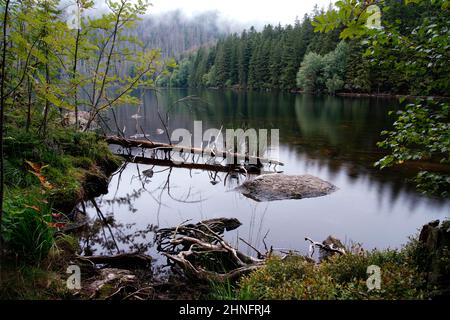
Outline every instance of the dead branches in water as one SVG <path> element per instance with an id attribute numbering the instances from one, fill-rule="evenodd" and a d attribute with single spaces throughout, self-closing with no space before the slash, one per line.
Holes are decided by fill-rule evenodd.
<path id="1" fill-rule="evenodd" d="M 264 259 L 256 258 L 247 255 L 234 248 L 222 238 L 223 233 L 237 228 L 242 224 L 236 219 L 219 218 L 200 222 L 196 224 L 183 224 L 173 228 L 159 230 L 156 234 L 156 242 L 158 246 L 158 250 L 171 262 L 173 266 L 182 270 L 186 276 L 202 280 L 210 280 L 222 282 L 229 280 L 234 280 L 247 273 L 257 269 L 264 264 Z"/>

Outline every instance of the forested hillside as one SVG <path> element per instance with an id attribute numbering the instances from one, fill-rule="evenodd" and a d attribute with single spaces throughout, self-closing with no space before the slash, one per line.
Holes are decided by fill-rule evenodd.
<path id="1" fill-rule="evenodd" d="M 179 61 L 179 68 L 170 76 L 159 82 L 160 86 L 185 87 L 234 87 L 256 89 L 302 90 L 308 92 L 333 94 L 337 91 L 372 93 L 391 93 L 421 95 L 448 95 L 448 86 L 445 82 L 449 73 L 448 64 L 434 64 L 425 68 L 417 65 L 413 72 L 405 74 L 401 66 L 410 62 L 409 58 L 415 55 L 437 58 L 442 62 L 448 55 L 449 49 L 441 46 L 439 50 L 430 49 L 426 42 L 430 33 L 425 27 L 442 26 L 442 11 L 437 4 L 407 5 L 402 1 L 388 0 L 381 5 L 381 21 L 383 26 L 397 29 L 401 36 L 415 35 L 418 42 L 423 42 L 422 51 L 406 52 L 408 47 L 395 47 L 395 43 L 385 43 L 386 50 L 390 46 L 390 51 L 375 51 L 368 47 L 368 42 L 350 38 L 351 34 L 344 34 L 344 40 L 340 40 L 341 27 L 326 33 L 319 33 L 314 30 L 315 19 L 326 12 L 316 9 L 313 13 L 306 15 L 300 20 L 295 21 L 294 25 L 278 26 L 266 25 L 260 33 L 253 28 L 243 31 L 240 35 L 234 34 L 221 38 L 215 46 L 211 47 L 206 46 Z M 434 79 L 443 79 L 441 86 L 430 85 Z M 448 37 L 449 30 L 440 28 L 440 32 Z M 333 12 L 331 7 L 327 12 Z M 433 41 L 438 41 L 437 35 Z"/>
<path id="2" fill-rule="evenodd" d="M 133 52 L 137 52 L 150 49 L 158 49 L 163 59 L 170 58 L 174 58 L 178 59 L 189 53 L 196 52 L 201 46 L 213 46 L 217 43 L 218 39 L 225 37 L 235 31 L 241 29 L 240 25 L 236 22 L 225 20 L 216 12 L 204 12 L 189 16 L 178 10 L 157 14 L 150 14 L 142 16 L 135 24 L 134 28 L 126 28 L 123 32 L 123 36 L 129 38 L 136 39 L 136 42 L 125 42 L 118 45 L 123 49 Z M 136 71 L 132 64 L 122 59 L 115 60 L 115 68 L 121 76 L 135 75 Z"/>
<path id="3" fill-rule="evenodd" d="M 178 57 L 185 52 L 198 49 L 200 46 L 209 44 L 214 45 L 219 38 L 225 36 L 235 30 L 238 26 L 231 22 L 222 20 L 220 16 L 217 12 L 204 12 L 189 17 L 179 10 L 175 10 L 157 15 L 147 15 L 138 22 L 136 28 L 127 30 L 128 34 L 136 36 L 142 41 L 147 48 L 159 48 L 163 57 Z"/>

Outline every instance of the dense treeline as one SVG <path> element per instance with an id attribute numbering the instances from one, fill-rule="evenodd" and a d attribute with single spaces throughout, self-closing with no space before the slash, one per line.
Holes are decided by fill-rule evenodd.
<path id="1" fill-rule="evenodd" d="M 248 30 L 244 30 L 240 35 L 234 34 L 222 38 L 213 46 L 204 46 L 195 53 L 187 56 L 179 62 L 179 68 L 168 78 L 162 79 L 160 85 L 164 86 L 169 85 L 179 87 L 225 87 L 235 86 L 259 89 L 282 89 L 287 90 L 296 88 L 296 75 L 302 59 L 306 52 L 313 51 L 323 54 L 333 50 L 339 41 L 338 32 L 327 34 L 314 33 L 311 23 L 314 15 L 321 13 L 317 8 L 313 15 L 305 15 L 301 21 L 297 20 L 294 25 L 279 26 L 266 25 L 260 33 L 253 27 Z"/>
<path id="2" fill-rule="evenodd" d="M 340 34 L 344 28 L 338 27 L 327 33 L 319 33 L 314 30 L 314 20 L 318 17 L 334 10 L 330 7 L 325 13 L 316 8 L 312 14 L 304 16 L 302 20 L 297 20 L 294 25 L 278 26 L 266 25 L 260 33 L 253 28 L 243 31 L 240 35 L 232 34 L 219 40 L 215 46 L 203 47 L 179 61 L 179 67 L 171 76 L 162 79 L 158 85 L 177 87 L 234 87 L 256 89 L 302 90 L 308 92 L 321 92 L 333 94 L 337 91 L 375 93 L 386 93 L 435 95 L 447 95 L 445 82 L 441 87 L 429 86 L 433 79 L 438 78 L 446 79 L 449 72 L 447 65 L 437 65 L 428 70 L 416 69 L 417 73 L 405 74 L 398 66 L 407 62 L 401 52 L 372 52 L 366 42 L 344 34 L 345 42 L 341 43 Z M 421 5 L 408 5 L 402 1 L 388 0 L 380 4 L 382 12 L 382 26 L 397 28 L 401 36 L 407 36 L 417 27 L 425 24 L 433 25 L 432 20 L 438 15 L 439 6 L 429 4 Z M 435 55 L 447 56 L 448 49 L 441 49 L 447 52 L 435 52 Z M 433 51 L 427 51 L 431 58 Z"/>

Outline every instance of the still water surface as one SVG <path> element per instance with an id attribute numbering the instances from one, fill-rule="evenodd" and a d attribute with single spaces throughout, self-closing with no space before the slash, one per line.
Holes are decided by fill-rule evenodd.
<path id="1" fill-rule="evenodd" d="M 396 101 L 384 99 L 356 99 L 336 97 L 319 97 L 302 95 L 211 90 L 173 90 L 147 91 L 143 93 L 144 102 L 142 106 L 125 106 L 116 110 L 115 117 L 110 113 L 108 124 L 112 132 L 117 127 L 124 129 L 127 137 L 147 133 L 152 140 L 167 142 L 166 134 L 157 114 L 158 107 L 163 117 L 169 112 L 169 131 L 179 128 L 193 129 L 193 121 L 202 120 L 204 130 L 211 128 L 231 128 L 280 129 L 280 143 L 279 158 L 286 166 L 276 168 L 288 174 L 310 174 L 335 184 L 340 190 L 328 196 L 310 199 L 277 201 L 258 203 L 233 190 L 246 178 L 242 176 L 232 177 L 220 173 L 216 175 L 203 171 L 129 164 L 112 178 L 108 194 L 96 200 L 105 216 L 115 217 L 111 229 L 99 229 L 96 235 L 81 239 L 82 246 L 97 254 L 115 253 L 118 249 L 128 251 L 143 250 L 155 256 L 156 252 L 152 246 L 154 227 L 172 227 L 190 219 L 194 222 L 217 217 L 236 217 L 244 224 L 239 229 L 227 235 L 227 239 L 248 252 L 252 251 L 237 239 L 241 237 L 263 250 L 263 238 L 267 234 L 265 242 L 275 248 L 290 248 L 306 253 L 309 246 L 304 241 L 305 236 L 321 241 L 331 234 L 348 243 L 359 242 L 366 248 L 398 248 L 425 223 L 450 216 L 450 201 L 428 198 L 416 192 L 405 180 L 411 173 L 397 169 L 379 172 L 372 164 L 383 155 L 375 145 L 380 139 L 380 132 L 391 127 L 393 120 L 388 111 L 400 108 Z M 88 213 L 94 220 L 97 216 L 96 209 L 88 205 Z M 181 98 L 192 95 L 200 99 L 177 102 Z M 153 177 L 144 177 L 142 171 L 153 169 Z"/>

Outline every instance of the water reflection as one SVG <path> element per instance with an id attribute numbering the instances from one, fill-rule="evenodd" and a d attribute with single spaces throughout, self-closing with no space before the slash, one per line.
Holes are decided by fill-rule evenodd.
<path id="1" fill-rule="evenodd" d="M 127 106 L 116 109 L 115 115 L 109 114 L 109 128 L 124 130 L 127 137 L 138 136 L 162 142 L 168 142 L 167 134 L 178 128 L 184 128 L 193 131 L 193 120 L 202 120 L 204 130 L 211 128 L 231 128 L 280 129 L 280 159 L 287 165 L 282 169 L 289 174 L 311 174 L 331 182 L 341 188 L 338 192 L 322 198 L 262 203 L 257 203 L 232 190 L 246 177 L 205 171 L 147 165 L 128 164 L 113 177 L 108 194 L 97 200 L 99 208 L 108 216 L 114 216 L 115 222 L 124 226 L 133 224 L 128 233 L 153 227 L 172 227 L 190 218 L 194 223 L 206 218 L 237 217 L 244 225 L 228 236 L 228 240 L 238 245 L 240 236 L 262 250 L 262 240 L 269 230 L 265 241 L 275 247 L 308 250 L 303 240 L 305 236 L 320 240 L 332 234 L 344 241 L 354 240 L 368 247 L 398 247 L 423 224 L 431 220 L 448 216 L 450 205 L 448 200 L 428 198 L 417 193 L 412 185 L 404 182 L 411 172 L 395 169 L 380 172 L 371 165 L 383 155 L 376 147 L 380 131 L 390 128 L 392 121 L 387 111 L 399 109 L 397 102 L 383 99 L 356 99 L 285 94 L 210 90 L 163 90 L 158 93 L 151 91 L 142 92 L 145 104 L 141 107 Z M 133 243 L 150 244 L 149 238 L 134 237 Z M 199 97 L 194 101 L 177 102 L 185 96 Z M 92 206 L 86 209 L 92 217 L 98 215 Z M 167 113 L 168 120 L 164 129 L 159 115 L 165 119 Z"/>
<path id="2" fill-rule="evenodd" d="M 179 219 L 173 220 L 164 215 L 173 210 L 175 205 L 201 205 L 210 199 L 206 189 L 198 188 L 196 183 L 186 183 L 199 177 L 207 177 L 211 186 L 217 186 L 227 192 L 231 192 L 246 178 L 245 174 L 194 170 L 182 170 L 168 167 L 148 166 L 132 163 L 125 163 L 113 176 L 110 185 L 110 193 L 95 200 L 91 200 L 81 205 L 81 209 L 87 213 L 91 218 L 89 226 L 81 235 L 81 247 L 85 255 L 100 254 L 111 254 L 123 252 L 136 252 L 158 254 L 153 247 L 153 240 L 154 233 L 157 228 L 173 226 L 180 223 Z M 140 215 L 144 211 L 150 214 L 146 217 L 139 217 L 146 219 L 144 224 L 141 220 L 133 222 L 133 214 Z M 179 211 L 179 217 L 190 221 L 189 213 Z M 191 219 L 205 220 L 208 216 L 200 210 L 200 217 Z M 255 212 L 252 219 L 256 220 Z M 252 222 L 252 227 L 258 223 Z M 255 240 L 261 240 L 258 236 Z M 147 212 L 148 208 L 151 213 Z"/>

